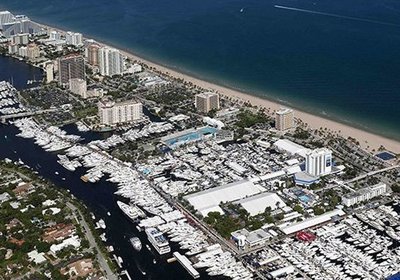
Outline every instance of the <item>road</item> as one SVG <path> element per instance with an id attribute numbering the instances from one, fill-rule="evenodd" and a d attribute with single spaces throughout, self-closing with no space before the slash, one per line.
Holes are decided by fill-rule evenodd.
<path id="1" fill-rule="evenodd" d="M 362 175 L 356 177 L 352 179 L 345 182 L 345 184 L 351 183 L 357 181 L 366 177 L 371 176 L 384 172 L 388 171 L 393 169 L 400 168 L 400 165 L 397 165 L 388 167 L 378 170 L 372 171 Z"/>
<path id="2" fill-rule="evenodd" d="M 1 116 L 0 120 L 3 124 L 4 123 L 9 119 L 20 118 L 24 117 L 28 117 L 45 113 L 54 112 L 60 110 L 60 108 L 56 108 L 57 109 L 36 110 L 38 111 L 30 112 L 26 112 L 14 114 L 5 115 Z"/>
<path id="3" fill-rule="evenodd" d="M 112 271 L 107 261 L 101 252 L 101 251 L 92 233 L 90 228 L 79 209 L 69 202 L 66 202 L 67 205 L 73 212 L 76 220 L 83 226 L 86 237 L 88 240 L 91 248 L 95 248 L 97 252 L 97 259 L 101 268 L 106 274 L 106 278 L 109 280 L 117 280 L 118 278 L 116 274 L 112 272 Z M 78 213 L 80 217 L 80 219 L 76 218 L 76 213 Z"/>

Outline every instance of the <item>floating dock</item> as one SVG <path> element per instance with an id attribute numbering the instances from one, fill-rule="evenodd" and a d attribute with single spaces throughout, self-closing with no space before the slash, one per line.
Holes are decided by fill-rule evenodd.
<path id="1" fill-rule="evenodd" d="M 194 279 L 196 279 L 200 277 L 200 275 L 196 269 L 194 269 L 191 262 L 186 256 L 182 255 L 178 252 L 174 252 L 173 255 L 178 261 L 188 272 Z"/>

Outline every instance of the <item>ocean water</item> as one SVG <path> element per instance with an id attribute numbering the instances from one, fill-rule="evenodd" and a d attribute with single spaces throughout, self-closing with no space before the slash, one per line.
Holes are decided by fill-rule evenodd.
<path id="1" fill-rule="evenodd" d="M 0 0 L 0 8 L 27 15 L 40 22 L 76 31 L 134 52 L 142 56 L 207 80 L 246 91 L 259 96 L 275 100 L 306 111 L 324 116 L 400 140 L 400 2 L 395 0 L 200 0 L 117 0 L 113 1 L 99 0 L 72 1 L 58 0 L 48 1 Z"/>

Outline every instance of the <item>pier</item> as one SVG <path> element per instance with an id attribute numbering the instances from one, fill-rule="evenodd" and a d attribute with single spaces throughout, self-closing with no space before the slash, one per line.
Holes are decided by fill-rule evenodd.
<path id="1" fill-rule="evenodd" d="M 188 272 L 194 279 L 196 279 L 200 277 L 200 275 L 196 269 L 194 269 L 191 262 L 186 256 L 182 255 L 178 252 L 174 252 L 173 255 L 178 261 Z"/>

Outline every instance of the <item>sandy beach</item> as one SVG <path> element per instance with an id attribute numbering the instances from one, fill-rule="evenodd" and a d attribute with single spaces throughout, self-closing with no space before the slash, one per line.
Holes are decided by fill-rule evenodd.
<path id="1" fill-rule="evenodd" d="M 325 128 L 325 127 L 334 132 L 338 132 L 345 137 L 352 137 L 357 139 L 362 147 L 369 150 L 375 149 L 376 150 L 382 145 L 389 150 L 396 153 L 400 153 L 400 142 L 377 135 L 337 122 L 314 115 L 303 111 L 295 110 L 295 116 L 308 124 L 311 128 L 318 129 L 321 127 Z M 284 105 L 278 103 L 242 92 L 218 85 L 190 76 L 169 68 L 144 59 L 131 53 L 125 51 L 121 51 L 126 56 L 132 60 L 140 61 L 157 70 L 177 78 L 183 79 L 205 89 L 210 90 L 217 91 L 221 94 L 230 97 L 236 98 L 244 101 L 248 101 L 252 104 L 261 107 L 269 108 L 272 110 L 278 109 Z"/>
<path id="2" fill-rule="evenodd" d="M 392 139 L 387 138 L 344 124 L 312 114 L 295 109 L 295 117 L 300 119 L 314 129 L 327 128 L 333 132 L 337 132 L 346 138 L 351 137 L 357 139 L 359 142 L 361 147 L 372 152 L 373 149 L 378 150 L 379 147 L 383 146 L 388 150 L 400 155 L 400 142 Z M 285 105 L 236 90 L 202 80 L 177 71 L 167 67 L 142 58 L 142 57 L 127 51 L 121 50 L 122 53 L 132 61 L 138 61 L 161 72 L 180 79 L 184 79 L 184 80 L 207 90 L 216 91 L 225 96 L 240 99 L 238 100 L 247 101 L 256 106 L 268 108 L 272 110 L 276 110 Z M 65 31 L 60 29 L 41 24 L 43 27 L 65 33 Z M 101 45 L 106 46 L 110 46 L 107 44 L 93 39 Z"/>

